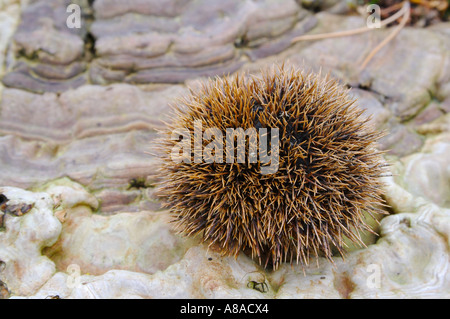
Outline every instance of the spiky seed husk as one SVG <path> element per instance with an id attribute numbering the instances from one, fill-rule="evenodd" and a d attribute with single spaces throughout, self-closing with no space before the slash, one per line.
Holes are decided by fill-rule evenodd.
<path id="1" fill-rule="evenodd" d="M 263 265 L 277 268 L 281 262 L 295 262 L 307 265 L 311 256 L 323 255 L 331 260 L 333 246 L 343 255 L 345 250 L 344 237 L 362 244 L 359 231 L 372 231 L 363 220 L 363 213 L 373 214 L 382 212 L 382 184 L 379 178 L 386 166 L 380 153 L 376 148 L 376 142 L 383 134 L 373 128 L 346 89 L 330 78 L 308 72 L 281 67 L 264 70 L 261 77 L 247 77 L 240 75 L 212 80 L 174 105 L 176 111 L 172 121 L 164 135 L 161 146 L 164 155 L 161 167 L 162 191 L 166 205 L 173 214 L 173 220 L 182 234 L 189 235 L 201 234 L 203 241 L 220 248 L 224 255 L 236 255 L 241 251 L 247 251 Z M 257 163 L 250 163 L 248 146 L 245 151 L 245 163 L 220 163 L 193 163 L 194 152 L 191 153 L 191 163 L 175 163 L 169 154 L 178 141 L 170 138 L 175 129 L 188 128 L 193 137 L 195 120 L 201 120 L 203 131 L 210 127 L 218 127 L 225 137 L 227 128 L 279 128 L 279 169 L 275 174 L 262 175 L 260 156 Z M 204 146 L 211 141 L 204 141 Z"/>

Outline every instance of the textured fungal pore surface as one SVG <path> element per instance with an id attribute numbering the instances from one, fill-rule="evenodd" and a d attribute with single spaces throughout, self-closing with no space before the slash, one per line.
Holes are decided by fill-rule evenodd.
<path id="1" fill-rule="evenodd" d="M 331 260 L 334 252 L 345 253 L 345 238 L 361 244 L 360 231 L 372 231 L 364 221 L 364 216 L 382 213 L 382 183 L 379 178 L 385 171 L 385 163 L 376 143 L 382 134 L 371 126 L 368 118 L 349 95 L 347 89 L 326 76 L 283 66 L 265 70 L 258 76 L 238 75 L 213 79 L 174 105 L 174 116 L 162 139 L 161 192 L 178 230 L 185 235 L 200 235 L 203 241 L 218 248 L 226 255 L 236 255 L 241 251 L 246 252 L 262 265 L 277 268 L 281 262 L 296 262 L 306 266 L 312 257 L 323 256 Z"/>

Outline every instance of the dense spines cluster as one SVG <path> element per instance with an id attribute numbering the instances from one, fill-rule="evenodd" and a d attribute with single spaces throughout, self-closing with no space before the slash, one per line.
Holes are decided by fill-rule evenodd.
<path id="1" fill-rule="evenodd" d="M 237 76 L 212 80 L 176 105 L 177 111 L 161 145 L 164 152 L 164 160 L 162 166 L 162 193 L 180 231 L 187 235 L 201 234 L 204 241 L 221 249 L 224 254 L 236 255 L 241 251 L 247 251 L 263 265 L 269 264 L 276 268 L 280 262 L 293 261 L 307 264 L 310 256 L 322 255 L 331 259 L 333 246 L 342 254 L 345 248 L 344 237 L 360 243 L 359 231 L 371 231 L 362 218 L 365 212 L 371 215 L 380 211 L 382 186 L 379 177 L 384 171 L 382 157 L 375 147 L 375 143 L 382 133 L 374 130 L 346 90 L 334 81 L 315 74 L 281 68 L 265 71 L 261 78 Z M 185 128 L 194 135 L 194 123 L 201 119 L 203 131 L 209 127 L 217 127 L 225 134 L 227 128 L 279 128 L 279 160 L 277 173 L 261 175 L 262 162 L 250 163 L 248 142 L 245 151 L 245 163 L 227 163 L 224 158 L 222 163 L 173 162 L 169 154 L 178 141 L 171 138 L 173 130 Z M 194 147 L 190 157 L 195 157 Z M 203 146 L 210 142 L 203 140 Z"/>

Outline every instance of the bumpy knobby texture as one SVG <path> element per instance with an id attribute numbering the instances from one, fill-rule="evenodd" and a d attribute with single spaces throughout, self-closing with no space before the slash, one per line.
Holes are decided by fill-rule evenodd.
<path id="1" fill-rule="evenodd" d="M 219 0 L 194 1 L 190 0 L 148 0 L 116 1 L 112 0 L 76 1 L 82 14 L 80 28 L 68 26 L 73 10 L 69 6 L 74 1 L 64 0 L 33 0 L 23 8 L 21 21 L 12 39 L 11 58 L 7 72 L 3 80 L 6 86 L 40 93 L 49 92 L 59 93 L 91 83 L 104 84 L 120 82 L 142 84 L 151 82 L 164 83 L 180 83 L 194 77 L 220 75 L 236 71 L 249 59 L 255 59 L 277 53 L 289 47 L 291 40 L 311 29 L 316 23 L 314 16 L 302 8 L 293 0 L 267 0 L 263 1 Z"/>
<path id="2" fill-rule="evenodd" d="M 375 146 L 375 141 L 383 134 L 374 129 L 344 88 L 331 79 L 312 73 L 282 67 L 264 72 L 262 77 L 247 79 L 242 76 L 216 79 L 177 104 L 175 117 L 161 144 L 164 152 L 163 177 L 163 194 L 179 229 L 186 234 L 203 234 L 203 240 L 221 247 L 222 253 L 236 255 L 242 250 L 247 251 L 261 263 L 277 268 L 280 262 L 295 261 L 306 265 L 311 255 L 323 254 L 331 259 L 333 246 L 342 254 L 344 250 L 344 236 L 360 243 L 359 231 L 370 230 L 363 219 L 363 212 L 378 213 L 382 204 L 380 178 L 386 166 Z M 214 158 L 207 156 L 211 144 L 223 146 L 214 149 Z M 263 173 L 269 167 L 264 158 L 268 153 L 271 158 L 271 172 Z M 259 149 L 256 148 L 256 136 L 251 136 L 251 130 L 259 132 Z M 245 154 L 239 150 L 240 140 L 245 142 Z M 182 160 L 176 159 L 181 147 L 184 151 Z M 205 151 L 202 157 L 197 143 L 201 143 Z M 229 129 L 235 129 L 237 139 L 229 134 Z M 203 141 L 198 139 L 200 129 L 204 136 Z M 214 137 L 208 135 L 210 129 L 215 130 Z M 265 151 L 260 145 L 270 145 Z M 190 134 L 180 135 L 183 129 Z"/>

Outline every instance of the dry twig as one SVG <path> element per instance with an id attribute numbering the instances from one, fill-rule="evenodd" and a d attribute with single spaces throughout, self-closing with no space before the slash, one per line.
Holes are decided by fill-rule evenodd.
<path id="1" fill-rule="evenodd" d="M 380 26 L 384 27 L 402 17 L 401 22 L 397 28 L 375 48 L 372 51 L 366 58 L 361 65 L 360 69 L 364 69 L 376 53 L 397 35 L 404 26 L 409 19 L 410 15 L 410 4 L 409 0 L 404 1 L 401 9 L 390 17 L 380 22 Z M 309 35 L 300 36 L 293 39 L 292 42 L 293 43 L 300 41 L 315 40 L 347 36 L 354 35 L 374 30 L 372 28 L 364 27 L 361 28 L 350 30 L 321 34 Z"/>
<path id="2" fill-rule="evenodd" d="M 371 31 L 374 29 L 363 27 L 356 29 L 328 33 L 309 35 L 305 35 L 297 37 L 292 39 L 292 43 L 300 41 L 318 40 L 323 39 L 340 37 L 354 35 Z M 409 11 L 409 1 L 405 1 L 401 9 L 396 13 L 390 17 L 380 22 L 380 27 L 384 27 L 400 18 L 404 15 L 407 7 Z"/>
<path id="3" fill-rule="evenodd" d="M 405 1 L 405 3 L 401 11 L 404 11 L 402 19 L 399 25 L 379 44 L 377 46 L 366 58 L 363 62 L 360 67 L 360 69 L 364 69 L 373 57 L 378 52 L 389 42 L 395 37 L 406 24 L 409 19 L 410 15 L 410 6 L 409 1 Z"/>

